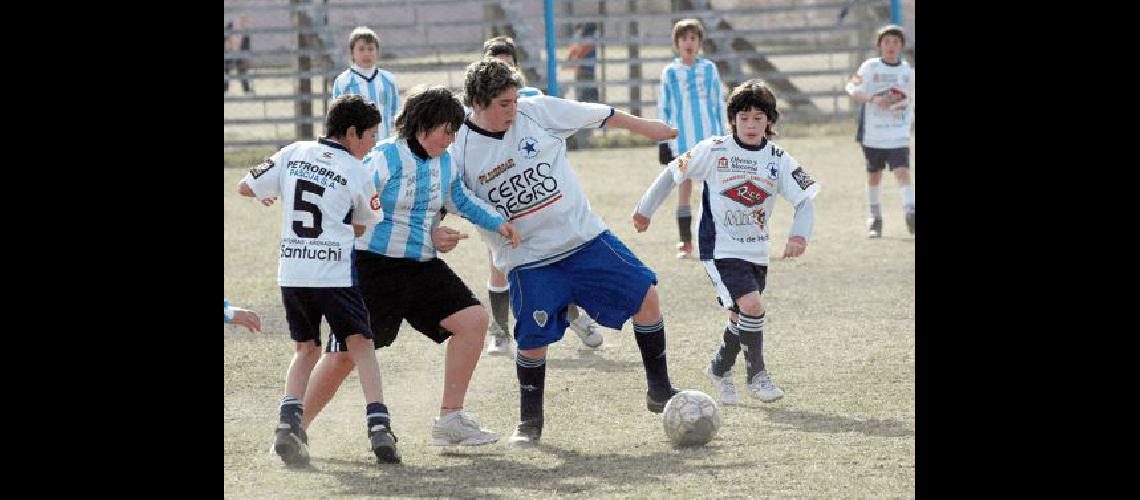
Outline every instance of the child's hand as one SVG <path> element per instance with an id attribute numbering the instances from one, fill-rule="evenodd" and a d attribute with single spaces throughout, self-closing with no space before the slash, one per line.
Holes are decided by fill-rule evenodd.
<path id="1" fill-rule="evenodd" d="M 437 251 L 442 253 L 446 253 L 456 248 L 460 240 L 468 238 L 467 234 L 461 232 L 445 226 L 439 226 L 432 230 L 431 236 L 432 242 Z"/>
<path id="2" fill-rule="evenodd" d="M 233 315 L 231 323 L 243 326 L 253 333 L 259 333 L 261 330 L 260 319 L 256 312 L 237 307 L 232 307 Z"/>
<path id="3" fill-rule="evenodd" d="M 801 236 L 793 236 L 788 239 L 783 256 L 784 259 L 799 257 L 805 252 L 807 244 L 806 240 Z"/>
<path id="4" fill-rule="evenodd" d="M 647 120 L 649 123 L 644 127 L 642 135 L 656 141 L 662 141 L 676 138 L 678 134 L 678 129 L 668 126 L 664 121 L 654 119 L 656 120 Z"/>
<path id="5" fill-rule="evenodd" d="M 511 223 L 507 222 L 499 226 L 498 233 L 509 240 L 512 248 L 517 248 L 520 241 L 520 237 L 517 231 Z"/>
<path id="6" fill-rule="evenodd" d="M 650 218 L 645 217 L 639 213 L 635 212 L 632 216 L 634 226 L 638 233 L 641 233 L 647 230 L 651 222 Z"/>
<path id="7" fill-rule="evenodd" d="M 270 206 L 275 202 L 277 198 L 275 197 L 267 197 L 260 200 L 260 202 L 265 206 Z"/>

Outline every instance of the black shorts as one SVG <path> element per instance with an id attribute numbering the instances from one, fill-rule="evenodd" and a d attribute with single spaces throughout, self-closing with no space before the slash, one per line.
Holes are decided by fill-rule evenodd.
<path id="1" fill-rule="evenodd" d="M 742 259 L 728 258 L 702 261 L 705 266 L 706 272 L 712 282 L 717 293 L 717 300 L 721 306 L 735 313 L 739 313 L 739 308 L 735 301 L 753 291 L 761 293 L 765 290 L 767 266 L 756 264 Z"/>
<path id="2" fill-rule="evenodd" d="M 481 304 L 474 294 L 448 266 L 445 262 L 437 258 L 425 262 L 408 259 L 387 257 L 373 252 L 357 250 L 354 254 L 354 267 L 356 278 L 371 320 L 374 344 L 377 349 L 391 345 L 397 335 L 402 320 L 407 320 L 412 327 L 437 343 L 442 343 L 453 334 L 440 326 L 440 322 L 453 314 L 469 307 Z M 328 352 L 342 352 L 348 350 L 342 345 L 334 345 L 330 342 Z"/>
<path id="3" fill-rule="evenodd" d="M 867 163 L 866 168 L 868 172 L 877 172 L 882 171 L 889 163 L 889 168 L 892 172 L 897 168 L 909 168 L 909 147 L 885 149 L 871 148 L 864 146 L 863 149 Z"/>
<path id="4" fill-rule="evenodd" d="M 368 338 L 374 338 L 369 323 L 369 315 L 360 291 L 355 287 L 280 287 L 291 339 L 297 342 L 313 341 L 317 346 L 321 346 L 320 335 L 320 326 L 322 315 L 330 325 L 331 332 L 329 344 L 339 343 L 346 346 L 347 337 L 354 334 L 361 334 Z"/>

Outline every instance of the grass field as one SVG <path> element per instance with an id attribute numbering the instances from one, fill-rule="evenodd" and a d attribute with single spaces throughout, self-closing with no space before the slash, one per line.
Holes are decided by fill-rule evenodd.
<path id="1" fill-rule="evenodd" d="M 304 471 L 289 470 L 269 451 L 285 374 L 292 351 L 276 282 L 276 253 L 281 221 L 280 207 L 267 208 L 234 193 L 244 169 L 224 169 L 224 293 L 232 302 L 262 312 L 264 332 L 259 335 L 224 326 L 224 493 L 226 497 L 400 496 L 405 497 L 543 497 L 555 495 L 594 497 L 914 497 L 915 486 L 915 244 L 905 227 L 893 176 L 884 176 L 884 238 L 875 241 L 864 238 L 865 182 L 862 154 L 849 134 L 778 140 L 820 183 L 814 234 L 805 256 L 795 261 L 773 260 L 763 296 L 768 312 L 764 351 L 771 374 L 788 395 L 781 401 L 766 405 L 742 395 L 741 407 L 721 407 L 723 424 L 717 439 L 702 448 L 675 450 L 668 445 L 658 416 L 644 410 L 645 377 L 629 323 L 621 332 L 606 330 L 606 344 L 598 350 L 586 350 L 572 333 L 549 351 L 546 394 L 546 424 L 541 447 L 519 451 L 504 443 L 519 417 L 514 363 L 509 357 L 482 357 L 465 404 L 486 426 L 505 435 L 499 443 L 482 447 L 441 449 L 428 446 L 431 421 L 440 403 L 443 349 L 404 325 L 395 344 L 377 354 L 404 464 L 379 466 L 367 448 L 362 395 L 355 373 L 309 429 L 313 467 Z M 632 207 L 660 170 L 654 148 L 574 151 L 570 159 L 592 205 L 614 231 L 657 275 L 666 325 L 671 376 L 676 386 L 714 393 L 703 373 L 727 320 L 698 261 L 674 259 L 677 232 L 671 195 L 646 233 L 636 234 L 628 217 Z M 469 222 L 448 216 L 446 223 L 473 235 L 444 258 L 483 301 L 487 276 L 485 249 Z M 772 218 L 774 253 L 782 252 L 793 209 L 780 200 Z M 738 387 L 743 389 L 743 359 L 734 368 Z"/>

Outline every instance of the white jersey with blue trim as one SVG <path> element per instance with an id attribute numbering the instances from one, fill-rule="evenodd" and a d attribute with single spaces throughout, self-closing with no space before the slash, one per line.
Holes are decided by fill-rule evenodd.
<path id="1" fill-rule="evenodd" d="M 679 57 L 663 69 L 659 86 L 657 109 L 657 117 L 678 130 L 678 137 L 667 142 L 676 157 L 706 138 L 730 133 L 724 91 L 715 63 L 703 58 L 697 58 L 693 65 L 685 66 Z"/>
<path id="2" fill-rule="evenodd" d="M 768 221 L 774 209 L 775 199 L 774 194 L 779 194 L 794 206 L 819 193 L 820 186 L 796 161 L 792 156 L 765 139 L 759 146 L 743 146 L 731 134 L 706 139 L 667 165 L 676 184 L 688 179 L 704 182 L 698 234 L 698 247 L 701 260 L 737 258 L 761 265 L 768 265 L 770 247 Z"/>
<path id="3" fill-rule="evenodd" d="M 497 215 L 493 207 L 480 200 L 463 185 L 460 169 L 452 159 L 451 152 L 446 151 L 438 158 L 423 159 L 413 153 L 406 139 L 394 137 L 380 142 L 363 160 L 379 197 L 386 218 L 378 224 L 369 228 L 357 239 L 356 248 L 392 257 L 426 261 L 437 257 L 431 238 L 431 233 L 441 206 L 464 217 L 477 226 L 494 232 L 506 220 Z"/>
<path id="4" fill-rule="evenodd" d="M 398 88 L 391 73 L 387 71 L 376 68 L 365 70 L 354 64 L 334 79 L 332 99 L 334 100 L 343 94 L 351 94 L 360 95 L 376 104 L 382 115 L 382 120 L 377 133 L 377 141 L 381 141 L 389 137 L 394 129 L 394 123 L 400 103 Z"/>
<path id="5" fill-rule="evenodd" d="M 292 287 L 352 287 L 352 255 L 355 236 L 352 224 L 371 226 L 383 218 L 379 197 L 361 161 L 352 156 L 345 147 L 331 140 L 322 138 L 318 141 L 300 141 L 285 147 L 250 171 L 243 180 L 258 198 L 279 197 L 283 220 L 279 256 L 278 285 Z"/>
<path id="6" fill-rule="evenodd" d="M 896 110 L 885 109 L 871 102 L 863 103 L 859 114 L 857 140 L 863 145 L 870 148 L 891 149 L 909 147 L 910 131 L 913 120 L 914 70 L 904 59 L 892 65 L 877 57 L 866 60 L 861 64 L 857 72 L 846 86 L 846 91 L 852 95 L 856 92 L 862 92 L 873 96 L 884 95 L 901 108 Z"/>
<path id="7" fill-rule="evenodd" d="M 575 176 L 567 157 L 565 139 L 581 128 L 600 128 L 614 112 L 613 108 L 604 104 L 584 103 L 548 96 L 519 98 L 515 119 L 505 132 L 493 133 L 482 129 L 472 123 L 469 117 L 459 129 L 451 148 L 466 185 L 481 199 L 493 205 L 500 215 L 509 219 L 520 233 L 521 241 L 518 248 L 511 248 L 506 239 L 496 233 L 481 231 L 484 242 L 491 248 L 494 266 L 505 271 L 522 265 L 549 262 L 562 257 L 602 233 L 607 227 L 593 211 Z"/>

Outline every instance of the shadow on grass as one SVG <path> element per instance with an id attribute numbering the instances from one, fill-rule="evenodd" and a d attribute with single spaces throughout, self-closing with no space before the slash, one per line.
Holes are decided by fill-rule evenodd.
<path id="1" fill-rule="evenodd" d="M 654 485 L 667 478 L 682 475 L 691 475 L 696 469 L 709 474 L 696 463 L 718 453 L 721 445 L 715 442 L 702 447 L 662 450 L 644 457 L 617 453 L 585 454 L 547 444 L 518 448 L 501 443 L 484 447 L 466 448 L 445 451 L 440 454 L 453 459 L 470 458 L 465 463 L 446 466 L 427 466 L 407 464 L 380 465 L 374 460 L 350 460 L 314 458 L 314 470 L 337 478 L 344 488 L 328 492 L 335 495 L 394 495 L 418 497 L 458 496 L 465 497 L 500 497 L 505 495 L 495 491 L 512 489 L 541 491 L 558 495 L 589 494 L 601 486 L 606 488 L 606 494 L 623 493 L 636 495 L 644 485 Z M 558 461 L 554 466 L 537 466 L 532 463 L 536 454 L 546 455 Z M 732 465 L 745 468 L 755 467 L 757 463 L 741 462 Z"/>
<path id="2" fill-rule="evenodd" d="M 858 432 L 869 436 L 886 437 L 911 437 L 915 435 L 914 430 L 910 428 L 903 422 L 891 419 L 858 419 L 840 415 L 789 409 L 766 405 L 759 408 L 767 413 L 768 419 L 773 422 L 793 426 L 805 432 L 837 433 L 846 432 Z"/>

